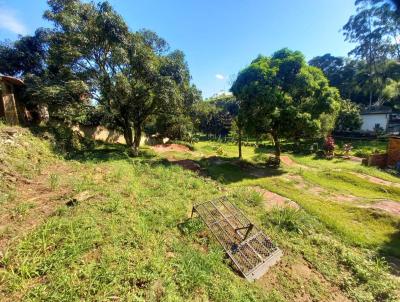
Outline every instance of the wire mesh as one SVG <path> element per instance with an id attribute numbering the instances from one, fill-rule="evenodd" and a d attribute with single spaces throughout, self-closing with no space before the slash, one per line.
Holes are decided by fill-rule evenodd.
<path id="1" fill-rule="evenodd" d="M 249 219 L 233 204 L 225 197 L 219 199 L 206 202 L 193 207 L 193 212 L 196 212 L 205 223 L 232 260 L 238 269 L 247 278 L 252 280 L 260 276 L 274 263 L 280 258 L 281 252 L 271 240 L 268 236 L 251 223 Z"/>

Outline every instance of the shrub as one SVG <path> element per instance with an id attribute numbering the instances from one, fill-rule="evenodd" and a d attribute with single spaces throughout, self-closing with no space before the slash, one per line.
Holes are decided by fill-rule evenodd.
<path id="1" fill-rule="evenodd" d="M 268 226 L 278 227 L 276 228 L 290 232 L 294 232 L 302 234 L 306 229 L 311 230 L 311 225 L 309 222 L 307 217 L 303 211 L 286 207 L 281 208 L 274 208 L 271 212 L 267 212 L 264 224 Z"/>

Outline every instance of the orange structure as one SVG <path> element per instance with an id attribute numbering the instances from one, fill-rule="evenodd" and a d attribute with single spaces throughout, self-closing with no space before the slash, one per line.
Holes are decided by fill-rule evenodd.
<path id="1" fill-rule="evenodd" d="M 400 160 L 400 137 L 398 136 L 391 136 L 389 139 L 388 147 L 387 152 L 387 166 L 396 166 L 397 162 L 399 162 Z"/>

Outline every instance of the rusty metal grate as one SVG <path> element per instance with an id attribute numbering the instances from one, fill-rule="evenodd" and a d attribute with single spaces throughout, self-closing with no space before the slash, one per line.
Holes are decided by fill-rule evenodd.
<path id="1" fill-rule="evenodd" d="M 192 213 L 197 213 L 209 228 L 236 266 L 249 281 L 260 278 L 267 270 L 279 260 L 282 254 L 281 250 L 273 244 L 269 237 L 250 222 L 242 212 L 225 197 L 219 199 L 210 201 L 194 206 Z"/>

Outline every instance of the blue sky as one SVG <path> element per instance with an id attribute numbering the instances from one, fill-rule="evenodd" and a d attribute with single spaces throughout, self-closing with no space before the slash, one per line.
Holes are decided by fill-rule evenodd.
<path id="1" fill-rule="evenodd" d="M 208 97 L 222 90 L 228 90 L 232 78 L 253 59 L 259 54 L 270 55 L 276 50 L 285 47 L 302 51 L 308 59 L 328 52 L 337 55 L 346 55 L 353 46 L 346 43 L 340 30 L 350 16 L 355 13 L 354 0 L 346 0 L 216 0 L 109 0 L 115 9 L 122 15 L 132 30 L 147 28 L 153 30 L 168 41 L 172 49 L 180 49 L 185 52 L 194 82 L 203 92 L 203 96 Z M 17 34 L 30 34 L 38 27 L 49 26 L 41 17 L 46 7 L 46 0 L 0 0 L 0 40 L 17 38 Z"/>

